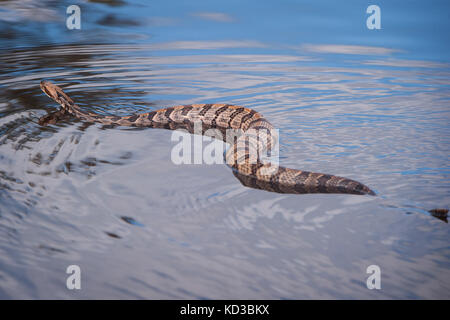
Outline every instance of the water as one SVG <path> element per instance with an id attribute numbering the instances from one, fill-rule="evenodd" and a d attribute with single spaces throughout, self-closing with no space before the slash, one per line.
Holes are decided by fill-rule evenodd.
<path id="1" fill-rule="evenodd" d="M 36 1 L 3 1 L 0 8 L 0 276 L 0 298 L 151 298 L 268 298 L 273 299 L 450 298 L 450 254 L 448 225 L 426 213 L 430 208 L 448 208 L 450 203 L 449 162 L 450 77 L 448 2 L 378 1 L 382 14 L 382 30 L 366 29 L 366 1 L 348 1 L 337 6 L 331 1 L 309 2 L 291 1 L 263 2 L 189 3 L 121 1 L 91 1 L 81 3 L 82 30 L 66 30 L 65 11 L 70 2 Z M 359 180 L 377 191 L 378 197 L 343 195 L 286 195 L 245 188 L 224 165 L 176 165 L 171 162 L 172 132 L 159 129 L 106 128 L 69 118 L 43 128 L 37 119 L 57 109 L 57 105 L 42 93 L 38 83 L 44 78 L 61 85 L 82 108 L 104 114 L 125 115 L 180 104 L 203 103 L 227 103 L 247 106 L 260 112 L 281 131 L 281 163 L 288 167 L 336 174 Z M 80 265 L 82 276 L 82 290 L 66 289 L 67 266 Z M 381 290 L 367 290 L 367 266 L 378 265 L 381 269 Z"/>

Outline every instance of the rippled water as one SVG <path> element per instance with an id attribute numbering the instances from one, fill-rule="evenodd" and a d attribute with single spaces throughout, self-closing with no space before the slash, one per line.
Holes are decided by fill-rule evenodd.
<path id="1" fill-rule="evenodd" d="M 82 30 L 65 30 L 65 5 L 33 1 L 2 1 L 0 13 L 0 179 L 0 298 L 291 298 L 450 298 L 450 254 L 448 224 L 431 216 L 426 210 L 450 206 L 450 132 L 450 70 L 447 41 L 448 21 L 441 20 L 446 3 L 436 3 L 425 12 L 419 3 L 411 4 L 409 16 L 402 13 L 402 6 L 381 2 L 383 29 L 372 35 L 365 27 L 365 3 L 352 1 L 336 10 L 328 1 L 316 4 L 289 3 L 217 6 L 209 3 L 173 6 L 135 1 L 86 2 L 80 7 L 86 16 Z M 172 132 L 160 129 L 107 128 L 98 124 L 87 124 L 69 117 L 49 126 L 40 126 L 37 120 L 59 107 L 41 92 L 38 84 L 43 78 L 61 85 L 82 108 L 104 114 L 125 115 L 181 104 L 202 103 L 225 103 L 248 106 L 260 112 L 280 130 L 280 162 L 287 167 L 330 173 L 359 180 L 377 191 L 378 197 L 343 195 L 284 195 L 243 187 L 225 165 L 175 165 L 171 160 Z M 66 289 L 66 267 L 76 263 L 82 270 L 82 290 L 73 291 Z M 374 264 L 381 267 L 382 290 L 368 290 L 366 267 Z M 416 18 L 410 32 L 401 27 Z M 429 23 L 440 28 L 438 33 Z"/>

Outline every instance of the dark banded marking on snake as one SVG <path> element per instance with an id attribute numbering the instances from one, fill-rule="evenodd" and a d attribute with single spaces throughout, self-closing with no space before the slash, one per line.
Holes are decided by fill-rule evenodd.
<path id="1" fill-rule="evenodd" d="M 228 110 L 228 106 L 230 105 L 226 105 L 222 107 L 215 111 L 215 115 L 211 122 L 211 126 L 213 127 L 217 127 L 217 125 L 216 121 L 222 113 Z"/>
<path id="2" fill-rule="evenodd" d="M 127 117 L 127 120 L 131 122 L 135 122 L 139 117 L 138 115 L 135 115 Z"/>
<path id="3" fill-rule="evenodd" d="M 153 112 L 149 112 L 146 117 L 148 117 L 146 118 L 150 121 L 152 121 L 152 120 L 154 117 L 156 113 L 156 111 L 151 111 Z M 113 121 L 118 121 L 120 118 L 115 120 Z"/>
<path id="4" fill-rule="evenodd" d="M 182 111 L 181 115 L 182 114 L 184 116 L 185 116 L 193 109 L 192 105 L 185 105 L 187 106 L 183 106 Z"/>
<path id="5" fill-rule="evenodd" d="M 199 114 L 200 116 L 204 116 L 206 113 L 207 112 L 212 108 L 213 104 L 205 104 L 201 109 Z"/>
<path id="6" fill-rule="evenodd" d="M 241 125 L 244 125 L 248 119 L 251 119 L 256 112 L 257 111 L 252 110 L 251 111 L 244 115 L 241 119 Z"/>
<path id="7" fill-rule="evenodd" d="M 112 125 L 175 129 L 185 129 L 192 133 L 195 121 L 201 121 L 203 134 L 209 129 L 217 129 L 224 134 L 227 129 L 241 129 L 243 134 L 235 138 L 233 144 L 225 154 L 226 163 L 232 168 L 234 174 L 244 186 L 280 193 L 340 193 L 366 195 L 376 195 L 373 191 L 366 186 L 353 180 L 328 174 L 317 173 L 281 167 L 271 163 L 262 162 L 259 157 L 262 150 L 270 152 L 276 137 L 275 131 L 272 125 L 256 111 L 245 107 L 225 104 L 198 104 L 177 106 L 153 111 L 147 113 L 122 117 L 116 116 L 106 116 L 81 110 L 62 89 L 48 81 L 41 81 L 41 88 L 44 93 L 62 106 L 61 115 L 67 113 L 87 122 L 97 122 L 107 125 Z M 256 156 L 256 161 L 252 161 Z"/>
<path id="8" fill-rule="evenodd" d="M 230 116 L 228 122 L 228 127 L 231 128 L 232 128 L 232 124 L 233 120 L 237 117 L 237 115 L 243 112 L 244 112 L 245 108 L 241 107 L 237 108 L 236 108 L 235 112 L 234 110 L 233 112 Z"/>

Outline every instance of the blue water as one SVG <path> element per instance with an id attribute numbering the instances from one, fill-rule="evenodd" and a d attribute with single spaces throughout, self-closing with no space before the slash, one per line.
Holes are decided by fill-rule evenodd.
<path id="1" fill-rule="evenodd" d="M 448 224 L 430 215 L 427 210 L 450 206 L 450 115 L 449 4 L 445 1 L 347 1 L 338 4 L 331 1 L 216 2 L 120 1 L 79 2 L 27 1 L 2 1 L 0 5 L 0 254 L 0 299 L 32 298 L 89 299 L 113 298 L 178 299 L 265 299 L 450 299 L 450 253 Z M 378 197 L 327 194 L 287 195 L 246 188 L 240 184 L 225 165 L 176 165 L 171 161 L 172 131 L 156 129 L 107 128 L 67 118 L 53 125 L 41 126 L 36 121 L 59 107 L 40 91 L 39 83 L 43 78 L 61 85 L 82 108 L 105 114 L 126 115 L 174 105 L 197 103 L 228 103 L 254 108 L 280 130 L 280 162 L 284 166 L 345 176 L 360 181 L 377 191 Z M 66 7 L 77 3 L 81 9 L 81 30 L 66 29 Z M 66 286 L 66 267 L 77 264 L 81 270 L 81 290 L 70 290 Z M 381 30 L 368 30 L 366 8 L 373 3 L 381 8 Z M 368 290 L 366 267 L 377 264 L 381 270 L 381 290 Z"/>

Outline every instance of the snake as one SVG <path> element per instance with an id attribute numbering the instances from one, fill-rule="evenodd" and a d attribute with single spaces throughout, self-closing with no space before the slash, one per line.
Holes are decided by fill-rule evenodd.
<path id="1" fill-rule="evenodd" d="M 273 125 L 258 112 L 252 109 L 240 106 L 225 104 L 198 104 L 180 105 L 156 110 L 145 113 L 124 116 L 104 115 L 83 110 L 58 86 L 49 81 L 41 80 L 40 87 L 46 95 L 62 106 L 55 117 L 60 117 L 68 114 L 86 122 L 96 122 L 105 125 L 136 127 L 161 128 L 173 130 L 184 129 L 190 133 L 208 135 L 231 144 L 230 148 L 225 152 L 224 159 L 227 165 L 231 168 L 234 175 L 243 185 L 251 188 L 280 193 L 298 194 L 317 193 L 338 193 L 360 195 L 377 195 L 369 187 L 357 181 L 347 178 L 329 174 L 319 173 L 282 167 L 273 161 L 268 160 L 264 155 L 271 155 L 278 140 L 278 135 Z"/>

